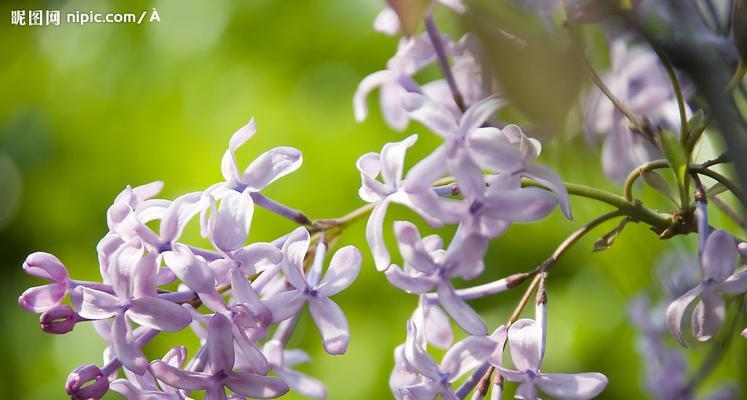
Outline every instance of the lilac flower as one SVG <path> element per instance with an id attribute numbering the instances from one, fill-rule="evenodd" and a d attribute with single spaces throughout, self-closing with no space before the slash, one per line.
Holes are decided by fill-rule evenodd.
<path id="1" fill-rule="evenodd" d="M 115 391 L 128 400 L 141 400 L 145 399 L 160 400 L 180 400 L 184 398 L 177 390 L 170 386 L 163 384 L 154 378 L 150 372 L 145 372 L 142 376 L 134 374 L 129 371 L 125 370 L 127 379 L 117 379 L 110 383 L 111 390 Z M 176 346 L 167 352 L 160 361 L 175 368 L 179 368 L 183 365 L 186 358 L 186 349 L 182 346 Z"/>
<path id="2" fill-rule="evenodd" d="M 423 124 L 435 133 L 444 139 L 444 144 L 438 148 L 429 156 L 412 169 L 408 178 L 408 189 L 419 188 L 430 185 L 442 176 L 447 170 L 457 179 L 462 194 L 469 199 L 480 198 L 484 189 L 484 181 L 482 171 L 466 145 L 467 138 L 480 128 L 485 121 L 502 105 L 501 101 L 494 97 L 484 99 L 467 109 L 459 121 L 442 105 L 420 94 L 414 93 L 408 93 L 402 99 L 403 105 L 412 118 Z M 518 157 L 514 157 L 518 163 Z"/>
<path id="3" fill-rule="evenodd" d="M 400 30 L 400 22 L 396 12 L 390 7 L 386 7 L 378 14 L 373 24 L 376 31 L 392 36 L 396 35 Z M 439 3 L 449 8 L 453 11 L 459 14 L 462 14 L 466 12 L 466 7 L 461 0 L 435 0 Z"/>
<path id="4" fill-rule="evenodd" d="M 111 231 L 117 234 L 123 243 L 138 239 L 152 247 L 154 253 L 158 253 L 168 250 L 181 235 L 185 226 L 202 208 L 201 192 L 192 192 L 181 196 L 172 201 L 151 199 L 139 203 L 133 208 L 130 203 L 115 201 L 108 211 L 108 218 Z M 160 220 L 158 235 L 145 224 L 154 220 Z"/>
<path id="5" fill-rule="evenodd" d="M 525 177 L 536 181 L 544 185 L 554 193 L 562 211 L 567 218 L 572 218 L 567 190 L 558 173 L 546 166 L 535 162 L 541 151 L 540 142 L 525 135 L 519 126 L 513 125 L 508 125 L 502 129 L 492 128 L 483 128 L 475 130 L 473 134 L 467 137 L 467 147 L 470 151 L 472 156 L 481 167 L 502 173 L 498 179 L 503 180 L 509 186 L 503 186 L 504 190 L 521 188 L 520 178 Z M 502 200 L 496 200 L 495 203 L 502 203 Z M 537 216 L 529 220 L 541 218 Z M 532 192 L 522 192 L 526 195 Z M 517 203 L 522 201 L 516 198 Z M 509 210 L 508 215 L 514 212 Z M 514 219 L 520 221 L 523 219 Z"/>
<path id="6" fill-rule="evenodd" d="M 287 393 L 288 387 L 283 381 L 277 378 L 264 376 L 242 371 L 234 371 L 235 354 L 233 345 L 234 341 L 231 324 L 226 317 L 217 313 L 210 319 L 207 342 L 208 368 L 207 372 L 193 372 L 183 370 L 160 360 L 155 361 L 150 364 L 149 371 L 157 379 L 172 387 L 187 391 L 204 390 L 206 400 L 226 399 L 225 387 L 229 388 L 233 392 L 244 397 L 263 398 L 277 398 Z"/>
<path id="7" fill-rule="evenodd" d="M 48 310 L 60 304 L 70 288 L 68 273 L 65 267 L 60 260 L 51 254 L 42 252 L 36 252 L 28 256 L 23 265 L 23 269 L 28 275 L 52 282 L 46 285 L 29 288 L 19 297 L 18 301 L 19 305 L 29 312 L 40 313 Z"/>
<path id="8" fill-rule="evenodd" d="M 277 374 L 279 378 L 286 382 L 291 389 L 311 398 L 318 399 L 327 399 L 327 390 L 323 384 L 317 380 L 299 372 L 293 370 L 289 367 L 309 361 L 309 357 L 306 353 L 300 350 L 284 350 L 282 344 L 277 340 L 269 340 L 264 347 L 264 352 L 270 363 L 271 368 Z"/>
<path id="9" fill-rule="evenodd" d="M 221 198 L 226 191 L 233 190 L 239 192 L 247 191 L 251 193 L 258 192 L 276 180 L 297 170 L 302 164 L 302 156 L 300 151 L 291 147 L 276 147 L 262 154 L 249 164 L 244 171 L 240 173 L 234 152 L 256 133 L 256 125 L 253 118 L 249 123 L 238 130 L 232 135 L 229 141 L 229 146 L 222 158 L 221 169 L 225 181 L 212 186 L 205 191 L 217 199 Z"/>
<path id="10" fill-rule="evenodd" d="M 408 321 L 408 332 L 404 351 L 405 359 L 420 376 L 420 381 L 400 387 L 399 392 L 407 398 L 423 400 L 434 399 L 439 395 L 444 399 L 458 399 L 451 386 L 454 382 L 471 370 L 476 368 L 490 357 L 497 345 L 493 340 L 486 336 L 471 336 L 457 343 L 450 349 L 445 354 L 440 365 L 434 361 L 417 340 L 417 329 L 413 321 Z"/>
<path id="11" fill-rule="evenodd" d="M 269 367 L 266 359 L 247 333 L 250 329 L 264 329 L 272 322 L 272 314 L 269 308 L 261 301 L 244 274 L 238 269 L 228 272 L 235 304 L 228 306 L 214 287 L 214 280 L 212 272 L 206 261 L 199 256 L 194 255 L 186 246 L 177 245 L 169 252 L 164 253 L 164 261 L 187 286 L 196 292 L 204 304 L 215 313 L 224 315 L 230 323 L 234 332 L 232 336 L 236 341 L 239 348 L 250 363 L 254 371 L 261 373 L 266 373 Z"/>
<path id="12" fill-rule="evenodd" d="M 661 126 L 675 132 L 680 131 L 680 121 L 677 104 L 669 79 L 655 54 L 650 48 L 639 45 L 631 45 L 626 37 L 618 37 L 610 42 L 612 68 L 610 72 L 602 76 L 602 80 L 616 97 L 635 115 L 648 118 L 653 126 Z M 658 150 L 642 135 L 632 131 L 628 120 L 596 86 L 588 96 L 584 108 L 586 131 L 590 141 L 597 136 L 603 136 L 602 160 L 605 173 L 612 180 L 621 181 L 636 167 L 655 158 L 660 158 Z"/>
<path id="13" fill-rule="evenodd" d="M 557 374 L 539 372 L 544 355 L 544 332 L 538 323 L 530 319 L 520 319 L 510 326 L 508 333 L 508 342 L 512 361 L 516 371 L 501 366 L 497 367 L 503 377 L 510 381 L 521 383 L 516 392 L 516 397 L 527 400 L 536 400 L 538 389 L 554 398 L 575 400 L 590 399 L 596 396 L 604 390 L 608 382 L 607 378 L 603 374 L 597 373 Z"/>
<path id="14" fill-rule="evenodd" d="M 692 313 L 692 333 L 700 341 L 707 341 L 716 333 L 723 323 L 725 312 L 725 305 L 720 293 L 737 294 L 747 292 L 747 270 L 743 269 L 735 272 L 737 264 L 737 247 L 733 236 L 724 230 L 714 230 L 707 238 L 700 255 L 700 262 L 702 279 L 701 283 L 670 304 L 667 310 L 667 328 L 684 347 L 685 343 L 681 331 L 682 319 L 688 306 L 700 295 L 700 299 Z"/>
<path id="15" fill-rule="evenodd" d="M 448 249 L 429 253 L 426 249 L 422 238 L 415 225 L 404 221 L 397 221 L 394 226 L 401 254 L 407 265 L 411 266 L 415 271 L 410 273 L 406 273 L 396 265 L 392 265 L 386 272 L 387 279 L 395 286 L 411 293 L 426 293 L 435 289 L 438 294 L 439 301 L 449 315 L 467 332 L 474 335 L 485 335 L 487 331 L 486 327 L 479 315 L 458 296 L 449 279 L 456 277 L 473 277 L 483 269 L 482 258 L 485 250 L 486 240 L 478 235 L 472 235 L 464 239 L 459 238 L 452 241 Z"/>
<path id="16" fill-rule="evenodd" d="M 338 305 L 328 298 L 349 287 L 360 272 L 361 254 L 354 246 L 347 246 L 340 249 L 333 255 L 326 273 L 322 277 L 321 272 L 325 249 L 325 244 L 318 245 L 316 258 L 308 275 L 304 273 L 304 260 L 310 241 L 308 230 L 304 227 L 299 227 L 291 233 L 283 247 L 282 270 L 292 289 L 278 294 L 264 302 L 272 312 L 274 322 L 285 320 L 298 313 L 304 304 L 308 303 L 310 313 L 322 337 L 325 350 L 330 354 L 342 354 L 346 351 L 350 338 L 347 320 Z"/>
<path id="17" fill-rule="evenodd" d="M 81 317 L 75 313 L 73 309 L 66 305 L 57 305 L 42 313 L 40 317 L 40 324 L 43 331 L 54 334 L 63 334 L 72 331 L 76 323 Z"/>
<path id="18" fill-rule="evenodd" d="M 429 65 L 437 58 L 429 37 L 425 33 L 411 38 L 401 38 L 396 53 L 387 63 L 387 69 L 369 74 L 361 81 L 353 97 L 353 102 L 355 117 L 358 122 L 364 121 L 368 113 L 366 99 L 370 92 L 377 88 L 380 88 L 380 104 L 383 117 L 389 126 L 398 131 L 404 130 L 409 121 L 408 113 L 402 107 L 402 96 L 407 92 L 420 90 L 417 84 L 412 80 L 412 76 L 420 70 Z M 450 39 L 444 35 L 443 40 L 449 52 L 452 45 Z"/>
<path id="19" fill-rule="evenodd" d="M 179 331 L 191 322 L 191 316 L 183 307 L 172 302 L 155 297 L 155 284 L 156 270 L 155 258 L 151 253 L 143 253 L 143 248 L 136 244 L 129 244 L 121 248 L 114 256 L 114 261 L 110 269 L 113 294 L 81 286 L 74 289 L 83 297 L 79 314 L 85 318 L 96 320 L 114 317 L 111 329 L 112 348 L 117 357 L 125 367 L 139 374 L 144 373 L 147 366 L 147 360 L 134 340 L 128 319 L 144 326 L 162 331 Z"/>
<path id="20" fill-rule="evenodd" d="M 365 201 L 376 204 L 368 220 L 366 227 L 366 238 L 371 249 L 377 269 L 382 271 L 389 266 L 390 256 L 383 238 L 383 222 L 389 203 L 398 203 L 410 208 L 417 212 L 432 225 L 439 225 L 440 221 L 436 220 L 427 213 L 414 205 L 410 200 L 410 195 L 402 190 L 403 185 L 403 177 L 404 159 L 408 148 L 412 146 L 417 139 L 417 135 L 413 135 L 400 142 L 388 143 L 384 145 L 380 154 L 374 153 L 366 153 L 358 159 L 357 166 L 361 174 L 362 185 L 359 190 L 360 197 Z M 431 195 L 435 196 L 431 189 L 427 188 Z M 376 179 L 381 174 L 381 180 Z M 425 193 L 419 196 L 427 196 Z"/>

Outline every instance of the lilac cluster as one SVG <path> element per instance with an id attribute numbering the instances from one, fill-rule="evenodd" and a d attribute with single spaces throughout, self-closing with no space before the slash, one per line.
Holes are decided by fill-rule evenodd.
<path id="1" fill-rule="evenodd" d="M 159 182 L 126 189 L 117 196 L 107 213 L 109 231 L 98 246 L 102 283 L 71 280 L 63 263 L 49 253 L 32 253 L 22 267 L 30 275 L 52 283 L 28 289 L 19 297 L 19 304 L 29 312 L 40 313 L 42 330 L 59 335 L 72 331 L 77 323 L 91 322 L 108 345 L 104 353 L 104 366 L 85 365 L 70 373 L 65 389 L 73 399 L 99 399 L 110 389 L 129 399 L 183 399 L 195 391 L 204 391 L 206 399 L 226 399 L 229 388 L 231 399 L 280 397 L 291 389 L 314 398 L 326 398 L 326 389 L 320 382 L 289 368 L 309 358 L 301 351 L 284 348 L 304 304 L 308 306 L 328 354 L 345 354 L 350 338 L 347 321 L 340 307 L 329 298 L 352 285 L 362 264 L 360 252 L 350 245 L 336 251 L 325 269 L 327 243 L 321 235 L 313 235 L 303 226 L 270 243 L 257 242 L 246 245 L 255 204 L 303 224 L 307 217 L 260 194 L 267 185 L 299 168 L 303 159 L 299 150 L 281 146 L 262 154 L 241 173 L 233 153 L 253 135 L 257 129 L 253 121 L 233 134 L 221 163 L 224 180 L 200 192 L 187 193 L 171 201 L 155 198 L 163 185 Z M 183 346 L 176 346 L 160 359 L 149 360 L 141 348 L 160 332 L 178 331 L 190 327 L 200 339 L 201 346 L 190 358 Z M 185 225 L 198 218 L 202 234 L 212 245 L 212 250 L 195 247 L 180 241 Z"/>
<path id="2" fill-rule="evenodd" d="M 367 116 L 366 97 L 372 89 L 379 87 L 382 114 L 393 129 L 403 130 L 410 120 L 417 121 L 442 139 L 442 144 L 405 173 L 405 154 L 416 142 L 418 135 L 384 145 L 380 153 L 369 153 L 360 157 L 357 164 L 362 180 L 359 196 L 373 207 L 366 229 L 366 236 L 378 270 L 383 271 L 391 284 L 402 290 L 420 296 L 419 304 L 407 324 L 407 342 L 395 350 L 396 365 L 389 381 L 394 397 L 404 399 L 464 398 L 475 386 L 471 380 L 461 388 L 452 387 L 456 380 L 473 370 L 478 378 L 491 364 L 506 379 L 520 384 L 516 395 L 535 400 L 538 389 L 554 397 L 572 399 L 591 399 L 605 388 L 607 379 L 599 373 L 568 375 L 540 373 L 540 366 L 544 353 L 546 305 L 541 303 L 538 320 L 518 320 L 508 328 L 502 326 L 488 337 L 488 327 L 480 316 L 466 301 L 504 291 L 519 284 L 526 276 L 514 276 L 471 288 L 455 289 L 452 281 L 476 279 L 484 271 L 483 260 L 489 241 L 503 234 L 512 223 L 540 221 L 559 206 L 564 215 L 571 219 L 568 193 L 559 175 L 552 169 L 537 162 L 541 149 L 541 142 L 527 136 L 519 126 L 511 124 L 498 128 L 490 120 L 506 102 L 492 81 L 483 83 L 476 36 L 468 34 L 455 42 L 435 29 L 430 17 L 426 17 L 426 32 L 418 36 L 401 38 L 396 54 L 387 62 L 387 69 L 371 74 L 360 83 L 354 99 L 355 116 L 360 120 Z M 415 223 L 397 220 L 393 225 L 402 264 L 394 264 L 384 239 L 385 214 L 390 204 L 398 204 L 413 210 L 434 228 L 453 223 L 458 229 L 446 247 L 439 235 L 422 236 Z M 418 71 L 436 62 L 445 67 L 446 78 L 421 85 L 413 77 Z M 441 364 L 437 364 L 426 351 L 428 343 L 448 350 Z M 503 367 L 501 354 L 507 337 L 515 370 Z M 454 344 L 450 318 L 469 336 Z M 394 11 L 387 8 L 377 20 L 375 26 L 380 29 Z M 538 183 L 543 187 L 522 187 L 523 177 Z M 500 396 L 502 386 L 493 388 L 494 396 Z M 485 395 L 475 390 L 476 397 Z M 396 30 L 384 29 L 389 34 Z"/>
<path id="3" fill-rule="evenodd" d="M 353 97 L 354 118 L 362 122 L 368 115 L 367 97 L 378 88 L 382 117 L 393 130 L 404 131 L 413 120 L 438 136 L 439 143 L 429 154 L 406 168 L 406 155 L 419 139 L 416 134 L 385 144 L 379 153 L 364 153 L 356 163 L 361 179 L 359 195 L 368 204 L 338 219 L 314 220 L 261 194 L 266 186 L 301 167 L 301 151 L 286 146 L 266 151 L 241 172 L 234 153 L 257 131 L 253 120 L 233 134 L 221 163 L 223 181 L 172 200 L 157 199 L 161 182 L 125 189 L 106 212 L 109 231 L 97 247 L 102 282 L 72 280 L 62 262 L 50 253 L 31 253 L 22 267 L 30 275 L 51 283 L 24 291 L 18 303 L 29 312 L 39 313 L 42 330 L 56 334 L 71 332 L 78 323 L 90 322 L 107 343 L 103 366 L 85 365 L 70 373 L 65 389 L 73 399 L 99 399 L 110 389 L 129 399 L 182 399 L 202 391 L 206 399 L 277 398 L 292 390 L 313 398 L 327 398 L 324 384 L 291 368 L 310 359 L 304 352 L 285 348 L 300 315 L 307 307 L 329 355 L 345 354 L 351 338 L 344 311 L 330 298 L 348 288 L 357 278 L 363 259 L 356 247 L 338 248 L 326 263 L 328 249 L 346 225 L 368 215 L 365 233 L 375 266 L 395 288 L 418 296 L 417 306 L 405 324 L 406 340 L 396 348 L 389 383 L 394 398 L 406 400 L 463 399 L 502 398 L 506 381 L 513 383 L 516 398 L 535 400 L 540 394 L 560 399 L 582 400 L 596 397 L 608 386 L 607 376 L 596 372 L 561 374 L 544 372 L 548 314 L 547 282 L 551 266 L 582 236 L 611 219 L 624 218 L 619 226 L 598 239 L 595 250 L 607 248 L 628 222 L 644 222 L 663 239 L 697 231 L 699 242 L 700 283 L 689 277 L 686 261 L 676 267 L 680 278 L 652 313 L 646 297 L 637 301 L 632 312 L 649 372 L 646 383 L 658 399 L 693 398 L 695 384 L 686 378 L 687 366 L 682 352 L 665 346 L 662 333 L 667 330 L 683 345 L 682 321 L 690 311 L 692 334 L 699 341 L 729 338 L 736 319 L 725 329 L 729 304 L 743 304 L 747 286 L 747 245 L 725 230 L 712 228 L 708 221 L 708 198 L 739 223 L 739 214 L 717 196 L 727 190 L 742 198 L 740 189 L 710 166 L 725 162 L 723 157 L 698 165 L 692 163 L 694 146 L 709 124 L 708 118 L 696 119 L 686 101 L 693 92 L 663 56 L 605 21 L 612 70 L 599 77 L 581 50 L 576 48 L 596 83 L 583 106 L 588 137 L 603 136 L 603 169 L 612 180 L 625 180 L 624 197 L 600 189 L 565 183 L 556 171 L 538 161 L 543 145 L 516 124 L 496 121 L 496 113 L 511 105 L 487 69 L 479 38 L 471 32 L 456 40 L 438 30 L 431 11 L 440 4 L 459 14 L 468 12 L 461 0 L 391 1 L 374 22 L 375 29 L 392 36 L 402 33 L 396 51 L 383 69 L 364 77 Z M 538 268 L 479 285 L 460 287 L 484 274 L 487 246 L 515 223 L 539 222 L 557 209 L 571 220 L 569 192 L 602 202 L 616 209 L 589 222 L 564 241 Z M 537 0 L 517 3 L 538 15 L 547 30 L 556 30 L 555 18 L 562 9 L 569 24 L 603 21 L 614 2 Z M 508 322 L 492 330 L 468 302 L 514 288 L 533 278 Z M 647 207 L 632 194 L 637 172 L 659 192 L 668 192 L 670 184 L 655 168 L 671 168 L 681 195 L 675 211 L 660 212 Z M 248 243 L 255 205 L 301 225 L 275 241 Z M 201 343 L 190 357 L 185 347 L 175 346 L 160 359 L 148 359 L 142 347 L 161 332 L 181 331 L 189 326 Z M 426 234 L 412 221 L 385 221 L 389 207 L 407 207 L 432 228 L 454 227 L 451 238 Z M 200 232 L 213 248 L 196 247 L 181 240 L 186 225 L 199 219 Z M 444 78 L 422 84 L 419 73 L 436 64 Z M 393 256 L 384 236 L 392 230 L 400 257 Z M 638 1 L 632 3 L 632 14 L 645 12 L 652 2 Z M 521 317 L 536 291 L 534 319 Z M 431 345 L 446 351 L 440 363 L 427 351 Z M 706 190 L 701 174 L 719 182 Z"/>

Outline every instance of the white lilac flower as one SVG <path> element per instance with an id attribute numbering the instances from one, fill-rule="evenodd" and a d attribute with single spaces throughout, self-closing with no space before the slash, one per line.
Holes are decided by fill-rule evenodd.
<path id="1" fill-rule="evenodd" d="M 403 173 L 405 157 L 408 148 L 412 146 L 417 139 L 417 135 L 412 135 L 402 141 L 384 144 L 380 154 L 374 153 L 366 153 L 357 160 L 357 167 L 360 171 L 362 184 L 359 190 L 360 197 L 365 201 L 375 204 L 366 226 L 366 238 L 373 255 L 375 264 L 378 270 L 382 271 L 389 266 L 390 256 L 383 238 L 383 226 L 385 214 L 390 203 L 398 203 L 414 210 L 430 224 L 434 226 L 440 225 L 440 221 L 432 217 L 425 211 L 415 206 L 410 199 L 410 193 L 403 191 L 404 182 L 410 177 L 403 179 Z M 420 190 L 420 192 L 429 192 L 419 194 L 420 197 L 437 196 L 429 186 Z M 381 175 L 381 180 L 376 179 Z"/>
<path id="2" fill-rule="evenodd" d="M 436 289 L 440 304 L 451 317 L 467 332 L 474 335 L 484 335 L 488 332 L 485 324 L 477 313 L 459 297 L 449 279 L 460 277 L 474 278 L 484 268 L 482 259 L 486 245 L 486 240 L 478 235 L 472 235 L 463 239 L 459 237 L 452 242 L 447 250 L 437 250 L 431 253 L 426 250 L 423 240 L 414 224 L 399 220 L 395 225 L 395 231 L 400 251 L 404 260 L 415 272 L 405 273 L 398 265 L 392 265 L 386 272 L 387 279 L 395 286 L 410 293 L 426 293 Z"/>
<path id="3" fill-rule="evenodd" d="M 530 319 L 520 319 L 511 325 L 508 331 L 508 343 L 511 357 L 515 370 L 500 366 L 497 367 L 504 378 L 510 381 L 520 383 L 515 396 L 525 400 L 536 400 L 538 389 L 550 396 L 557 399 L 580 400 L 591 399 L 603 391 L 607 385 L 608 379 L 602 374 L 594 372 L 587 373 L 567 374 L 544 373 L 539 370 L 544 356 L 544 330 L 542 324 Z"/>
<path id="4" fill-rule="evenodd" d="M 400 23 L 399 18 L 395 10 L 390 7 L 386 7 L 378 14 L 373 24 L 375 30 L 390 36 L 394 36 L 400 32 Z M 434 0 L 449 8 L 453 11 L 459 14 L 462 14 L 466 12 L 466 7 L 461 0 Z M 405 2 L 396 2 L 400 4 Z"/>
<path id="5" fill-rule="evenodd" d="M 610 42 L 611 70 L 601 77 L 605 84 L 615 96 L 634 115 L 647 118 L 654 127 L 659 126 L 675 132 L 680 132 L 680 120 L 677 103 L 669 78 L 655 53 L 649 48 L 642 45 L 633 45 L 626 37 L 617 37 Z M 630 122 L 596 86 L 588 96 L 584 105 L 585 127 L 589 139 L 593 142 L 596 137 L 603 137 L 602 156 L 603 168 L 609 178 L 616 181 L 622 181 L 635 167 L 661 156 L 655 146 L 642 135 L 631 130 Z M 691 114 L 686 104 L 686 113 Z"/>
<path id="6" fill-rule="evenodd" d="M 351 245 L 340 249 L 333 255 L 326 273 L 322 276 L 322 265 L 326 249 L 324 244 L 320 244 L 317 248 L 314 262 L 308 274 L 304 273 L 304 259 L 309 247 L 310 239 L 308 231 L 305 227 L 298 227 L 288 238 L 283 247 L 282 268 L 286 279 L 293 289 L 280 293 L 264 301 L 272 312 L 273 322 L 285 320 L 301 311 L 304 304 L 308 304 L 311 315 L 322 337 L 325 350 L 330 354 L 342 354 L 346 351 L 350 337 L 347 320 L 339 306 L 328 298 L 350 287 L 360 271 L 361 259 L 360 251 Z"/>
<path id="7" fill-rule="evenodd" d="M 401 38 L 396 53 L 387 63 L 387 68 L 373 73 L 364 78 L 357 88 L 353 98 L 354 111 L 356 120 L 360 122 L 367 118 L 368 111 L 366 99 L 371 91 L 380 88 L 380 103 L 382 115 L 389 126 L 396 130 L 402 131 L 407 126 L 409 119 L 407 112 L 402 107 L 402 96 L 408 92 L 421 90 L 412 79 L 413 75 L 436 60 L 436 54 L 429 37 L 425 33 L 418 36 L 407 38 Z M 442 36 L 442 42 L 446 44 L 447 52 L 451 52 L 452 42 L 447 36 Z"/>
<path id="8" fill-rule="evenodd" d="M 263 349 L 272 369 L 280 379 L 287 383 L 291 390 L 314 399 L 327 399 L 327 391 L 324 385 L 319 381 L 300 372 L 290 369 L 295 365 L 307 362 L 310 358 L 303 350 L 285 350 L 279 340 L 269 340 L 265 345 Z"/>
<path id="9" fill-rule="evenodd" d="M 113 318 L 111 329 L 111 341 L 112 349 L 124 367 L 141 375 L 147 367 L 147 360 L 139 347 L 135 342 L 128 319 L 141 325 L 161 331 L 179 331 L 192 321 L 189 312 L 176 303 L 156 297 L 156 287 L 155 283 L 157 266 L 153 255 L 144 251 L 140 244 L 127 244 L 115 253 L 110 268 L 110 277 L 112 282 L 111 293 L 80 286 L 75 289 L 82 298 L 79 312 L 82 317 L 95 320 Z"/>
<path id="10" fill-rule="evenodd" d="M 288 386 L 280 379 L 234 369 L 235 356 L 232 326 L 226 317 L 220 314 L 215 314 L 210 320 L 207 341 L 207 347 L 208 367 L 206 372 L 195 372 L 184 370 L 159 360 L 152 362 L 149 368 L 150 373 L 157 379 L 170 386 L 189 392 L 197 390 L 205 391 L 205 399 L 226 399 L 225 388 L 229 389 L 234 393 L 245 397 L 260 398 L 277 398 L 288 392 Z"/>
<path id="11" fill-rule="evenodd" d="M 486 335 L 471 336 L 457 343 L 446 352 L 441 363 L 437 364 L 434 360 L 425 350 L 418 341 L 417 327 L 412 321 L 408 321 L 408 329 L 406 343 L 404 347 L 404 357 L 412 369 L 419 375 L 419 379 L 414 380 L 410 383 L 403 379 L 404 386 L 398 388 L 404 399 L 431 400 L 440 395 L 443 399 L 458 399 L 452 388 L 452 384 L 465 374 L 487 361 L 496 349 L 497 343 Z"/>
<path id="12" fill-rule="evenodd" d="M 700 341 L 707 341 L 717 332 L 723 323 L 725 315 L 725 304 L 720 294 L 739 294 L 747 291 L 747 268 L 736 271 L 737 263 L 737 248 L 736 241 L 730 233 L 722 230 L 715 230 L 708 235 L 700 255 L 700 262 L 702 279 L 700 283 L 670 304 L 667 310 L 667 327 L 679 342 L 684 345 L 681 329 L 682 320 L 689 305 L 700 295 L 700 299 L 692 313 L 692 333 Z"/>

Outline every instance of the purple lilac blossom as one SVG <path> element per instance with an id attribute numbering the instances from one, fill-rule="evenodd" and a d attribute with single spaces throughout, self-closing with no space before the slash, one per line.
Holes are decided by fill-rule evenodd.
<path id="1" fill-rule="evenodd" d="M 329 298 L 350 286 L 357 276 L 360 269 L 361 259 L 360 252 L 353 246 L 343 247 L 333 255 L 326 273 L 322 276 L 321 272 L 325 245 L 321 244 L 317 248 L 317 256 L 308 275 L 304 271 L 304 258 L 309 247 L 310 239 L 308 231 L 305 227 L 300 227 L 295 230 L 284 244 L 282 266 L 284 274 L 292 288 L 266 300 L 265 303 L 271 311 L 274 322 L 285 320 L 300 312 L 304 304 L 308 304 L 310 313 L 322 337 L 325 350 L 330 354 L 338 355 L 346 352 L 350 337 L 347 320 L 339 306 Z"/>
<path id="2" fill-rule="evenodd" d="M 596 396 L 604 390 L 608 382 L 607 378 L 602 374 L 594 372 L 571 374 L 560 374 L 540 372 L 540 368 L 544 355 L 544 326 L 530 319 L 520 319 L 510 326 L 508 333 L 508 342 L 511 358 L 515 369 L 498 366 L 501 375 L 510 381 L 520 383 L 515 396 L 525 400 L 536 400 L 538 389 L 554 398 L 561 399 L 577 400 L 590 399 Z"/>
<path id="3" fill-rule="evenodd" d="M 391 36 L 397 35 L 400 31 L 400 22 L 396 12 L 390 7 L 386 7 L 378 14 L 373 24 L 374 29 L 377 31 L 385 34 Z M 453 11 L 459 14 L 463 14 L 467 11 L 466 7 L 461 0 L 435 0 L 433 3 L 437 2 L 449 8 Z"/>
<path id="4" fill-rule="evenodd" d="M 658 126 L 678 133 L 680 129 L 680 120 L 677 103 L 669 78 L 655 53 L 649 47 L 632 43 L 626 36 L 618 36 L 610 41 L 611 62 L 611 70 L 601 77 L 605 84 L 627 109 L 635 115 L 647 118 L 654 127 Z M 647 138 L 631 129 L 630 122 L 599 89 L 595 86 L 587 97 L 584 108 L 586 133 L 592 144 L 599 137 L 603 138 L 602 153 L 603 168 L 608 177 L 615 181 L 622 181 L 636 167 L 655 158 L 661 158 L 657 149 Z M 686 104 L 687 119 L 691 111 Z"/>
<path id="5" fill-rule="evenodd" d="M 682 320 L 689 305 L 699 296 L 700 298 L 692 313 L 692 334 L 700 341 L 707 341 L 717 332 L 723 323 L 725 315 L 725 303 L 720 294 L 739 294 L 747 291 L 747 269 L 743 268 L 737 271 L 737 248 L 736 241 L 730 233 L 722 230 L 714 230 L 707 238 L 700 254 L 701 282 L 669 305 L 667 312 L 667 327 L 672 335 L 683 345 L 685 344 L 681 331 Z"/>

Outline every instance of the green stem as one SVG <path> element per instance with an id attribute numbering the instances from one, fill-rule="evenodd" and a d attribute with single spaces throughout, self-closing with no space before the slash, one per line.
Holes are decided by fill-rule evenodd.
<path id="1" fill-rule="evenodd" d="M 583 185 L 570 183 L 564 183 L 569 193 L 569 194 L 596 200 L 606 203 L 616 208 L 634 220 L 643 222 L 654 227 L 657 232 L 661 232 L 671 227 L 673 222 L 672 217 L 666 214 L 659 213 L 644 206 L 639 202 L 629 200 L 624 197 L 599 189 Z M 525 186 L 530 186 L 541 187 L 547 189 L 547 187 L 537 182 L 527 179 L 523 179 L 522 182 Z"/>
<path id="2" fill-rule="evenodd" d="M 741 200 L 745 199 L 744 194 L 740 188 L 736 184 L 726 177 L 721 174 L 710 169 L 707 167 L 723 162 L 723 156 L 713 159 L 702 164 L 690 164 L 688 167 L 688 172 L 692 172 L 712 178 L 723 185 L 737 197 Z M 666 168 L 669 166 L 666 160 L 661 159 L 649 162 L 642 165 L 629 174 L 624 185 L 624 193 L 626 201 L 633 201 L 633 194 L 632 192 L 633 186 L 638 177 L 644 173 L 652 170 Z"/>

